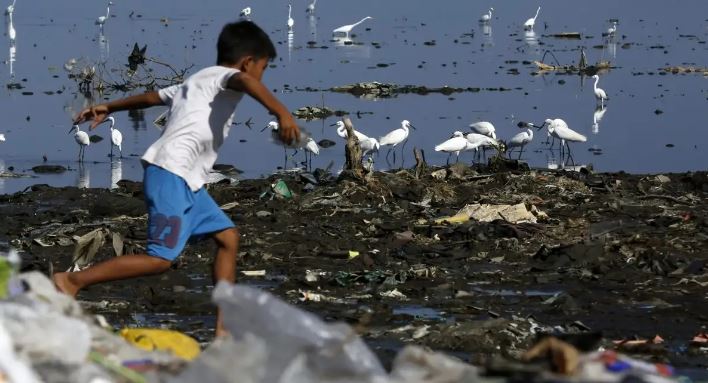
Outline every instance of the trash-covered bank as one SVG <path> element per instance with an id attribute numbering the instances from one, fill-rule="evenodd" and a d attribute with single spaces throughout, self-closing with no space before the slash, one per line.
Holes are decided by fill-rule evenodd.
<path id="1" fill-rule="evenodd" d="M 320 316 L 326 322 L 345 322 L 362 337 L 387 372 L 396 368 L 408 345 L 425 346 L 483 369 L 473 375 L 536 376 L 549 365 L 520 363 L 539 335 L 548 332 L 579 350 L 577 360 L 601 360 L 603 368 L 627 371 L 631 364 L 616 356 L 592 354 L 599 349 L 624 352 L 665 372 L 662 366 L 671 365 L 680 373 L 695 374 L 706 367 L 704 324 L 708 313 L 704 304 L 707 289 L 706 258 L 708 177 L 705 172 L 652 175 L 602 174 L 529 170 L 511 163 L 493 169 L 456 165 L 446 169 L 430 169 L 416 176 L 413 171 L 374 173 L 367 182 L 339 181 L 324 171 L 210 185 L 210 192 L 240 227 L 242 235 L 238 283 L 268 290 L 291 304 Z M 122 182 L 119 191 L 34 186 L 32 191 L 2 197 L 0 233 L 14 246 L 22 251 L 23 271 L 63 269 L 142 249 L 146 228 L 140 183 Z M 210 271 L 212 245 L 205 240 L 190 245 L 171 271 L 161 276 L 94 287 L 78 295 L 85 312 L 103 315 L 111 327 L 165 327 L 196 337 L 205 347 L 213 335 Z"/>

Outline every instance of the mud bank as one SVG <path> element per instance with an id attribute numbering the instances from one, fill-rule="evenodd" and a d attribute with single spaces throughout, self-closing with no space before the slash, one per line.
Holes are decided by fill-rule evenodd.
<path id="1" fill-rule="evenodd" d="M 635 355 L 668 362 L 684 370 L 708 367 L 708 358 L 689 342 L 708 321 L 705 299 L 708 289 L 708 174 L 704 172 L 652 175 L 606 174 L 528 170 L 474 168 L 458 165 L 445 169 L 433 168 L 416 179 L 413 171 L 374 173 L 366 184 L 338 180 L 325 172 L 279 175 L 266 179 L 209 185 L 210 193 L 239 226 L 242 234 L 238 282 L 262 287 L 327 319 L 351 322 L 384 361 L 404 344 L 413 343 L 449 352 L 475 364 L 489 363 L 498 356 L 517 358 L 539 333 L 572 334 L 598 332 L 597 344 L 592 336 L 591 346 L 618 347 Z M 140 183 L 122 181 L 118 190 L 34 187 L 29 192 L 0 196 L 0 237 L 23 250 L 24 271 L 65 270 L 71 266 L 75 237 L 99 228 L 107 228 L 106 241 L 93 261 L 115 256 L 115 252 L 141 251 L 146 235 L 146 220 Z M 160 326 L 181 330 L 205 342 L 212 340 L 214 307 L 210 304 L 212 244 L 209 240 L 192 242 L 167 274 L 92 287 L 78 297 L 89 311 L 106 316 L 114 326 Z M 439 218 L 455 216 L 462 207 L 473 204 L 523 205 L 535 218 L 517 223 L 502 213 L 488 221 Z M 294 195 L 286 199 L 266 192 L 281 178 Z M 652 340 L 658 334 L 664 341 L 637 342 L 637 338 Z"/>

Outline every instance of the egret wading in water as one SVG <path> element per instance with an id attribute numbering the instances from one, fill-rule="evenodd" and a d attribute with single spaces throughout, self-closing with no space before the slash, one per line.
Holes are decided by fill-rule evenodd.
<path id="1" fill-rule="evenodd" d="M 8 5 L 5 12 L 6 15 L 12 15 L 14 12 L 16 1 L 17 0 L 13 0 L 12 4 Z"/>
<path id="2" fill-rule="evenodd" d="M 572 161 L 572 157 L 570 150 L 569 142 L 587 142 L 587 137 L 569 128 L 565 121 L 557 118 L 558 119 L 546 119 L 544 123 L 541 127 L 546 127 L 550 135 L 561 140 L 561 155 L 563 152 L 564 147 L 567 147 L 569 157 Z"/>
<path id="3" fill-rule="evenodd" d="M 346 39 L 349 39 L 351 30 L 358 25 L 369 19 L 373 19 L 373 17 L 368 16 L 366 17 L 365 17 L 359 21 L 353 24 L 347 25 L 342 26 L 333 30 L 333 35 L 339 35 L 344 34 Z"/>
<path id="4" fill-rule="evenodd" d="M 370 153 L 377 152 L 379 151 L 380 145 L 377 139 L 369 137 L 365 137 L 365 138 L 359 140 L 359 144 L 361 149 L 362 149 L 362 157 Z"/>
<path id="5" fill-rule="evenodd" d="M 461 151 L 469 150 L 470 146 L 469 141 L 465 137 L 463 133 L 459 131 L 455 131 L 451 138 L 435 146 L 434 150 L 438 152 L 442 151 L 449 154 L 447 159 L 446 164 L 449 164 L 449 159 L 453 152 L 456 154 L 456 163 L 459 162 L 459 155 Z"/>
<path id="6" fill-rule="evenodd" d="M 474 123 L 470 124 L 469 126 L 474 132 L 496 139 L 495 128 L 493 124 L 489 122 L 485 121 L 481 121 Z"/>
<path id="7" fill-rule="evenodd" d="M 9 37 L 11 43 L 14 43 L 16 39 L 16 31 L 14 27 L 13 18 L 13 13 L 9 13 L 8 30 L 8 39 Z"/>
<path id="8" fill-rule="evenodd" d="M 0 142 L 5 142 L 6 140 L 5 134 L 0 133 Z"/>
<path id="9" fill-rule="evenodd" d="M 101 30 L 108 19 L 110 14 L 110 6 L 113 5 L 112 1 L 109 1 L 107 7 L 105 16 L 100 16 L 96 19 L 95 24 L 100 26 Z"/>
<path id="10" fill-rule="evenodd" d="M 606 35 L 609 37 L 607 38 L 612 38 L 616 35 L 617 29 L 617 21 L 612 21 L 612 26 L 607 29 Z"/>
<path id="11" fill-rule="evenodd" d="M 115 119 L 113 116 L 109 116 L 102 123 L 110 122 L 111 142 L 111 146 L 110 157 L 113 158 L 113 148 L 115 145 L 118 149 L 120 154 L 120 158 L 122 158 L 122 139 L 123 141 L 122 133 L 118 129 L 114 127 L 115 125 Z"/>
<path id="12" fill-rule="evenodd" d="M 312 137 L 308 137 L 306 141 L 304 146 L 305 158 L 305 165 L 309 168 L 311 168 L 312 154 L 318 156 L 320 152 L 320 148 L 316 142 Z M 308 161 L 308 152 L 310 153 Z"/>
<path id="13" fill-rule="evenodd" d="M 78 159 L 81 164 L 83 162 L 85 149 L 90 143 L 90 141 L 88 133 L 81 131 L 79 125 L 73 125 L 68 133 L 70 133 L 75 130 L 74 138 L 79 146 L 79 154 Z"/>
<path id="14" fill-rule="evenodd" d="M 239 15 L 242 18 L 251 20 L 250 19 L 251 11 L 251 7 L 247 7 L 243 9 L 242 9 Z"/>
<path id="15" fill-rule="evenodd" d="M 533 139 L 533 133 L 532 129 L 528 128 L 525 132 L 521 132 L 513 136 L 507 143 L 507 147 L 509 151 L 509 154 L 511 154 L 511 149 L 516 147 L 520 147 L 518 160 L 521 156 L 521 155 L 526 144 L 530 143 Z"/>
<path id="16" fill-rule="evenodd" d="M 469 125 L 473 132 L 489 137 L 496 140 L 495 128 L 493 124 L 487 121 L 478 121 L 480 122 L 473 123 Z M 487 146 L 483 146 L 483 152 L 486 156 L 486 152 L 484 152 Z M 478 150 L 474 151 L 479 154 Z"/>
<path id="17" fill-rule="evenodd" d="M 536 20 L 539 14 L 541 7 L 539 6 L 535 15 L 533 18 L 529 18 L 524 24 L 524 29 L 529 30 L 533 29 L 535 25 Z"/>
<path id="18" fill-rule="evenodd" d="M 401 123 L 401 127 L 390 132 L 378 140 L 380 146 L 384 146 L 389 145 L 391 146 L 387 152 L 386 158 L 387 160 L 390 153 L 399 143 L 404 142 L 403 147 L 405 146 L 405 142 L 409 135 L 409 128 L 417 129 L 407 120 L 403 120 Z M 395 149 L 394 152 L 394 164 L 396 160 L 395 157 Z"/>
<path id="19" fill-rule="evenodd" d="M 288 18 L 287 22 L 288 30 L 291 31 L 292 31 L 294 24 L 294 20 L 291 16 L 291 12 L 292 8 L 291 4 L 288 4 Z"/>
<path id="20" fill-rule="evenodd" d="M 467 133 L 464 135 L 469 144 L 467 151 L 468 150 L 475 150 L 475 152 L 479 154 L 479 148 L 486 149 L 484 148 L 498 146 L 498 143 L 496 139 L 483 134 L 475 133 Z"/>
<path id="21" fill-rule="evenodd" d="M 601 108 L 604 107 L 604 101 L 608 99 L 606 92 L 602 89 L 597 87 L 597 85 L 599 81 L 599 76 L 597 75 L 593 75 L 592 78 L 596 80 L 595 81 L 593 87 L 595 96 L 597 101 L 599 101 L 601 105 Z"/>
<path id="22" fill-rule="evenodd" d="M 481 16 L 479 21 L 483 23 L 485 23 L 491 21 L 492 15 L 493 10 L 494 12 L 494 8 L 492 7 L 490 7 L 489 11 Z"/>
<path id="23" fill-rule="evenodd" d="M 332 126 L 337 126 L 337 134 L 341 137 L 345 139 L 347 138 L 347 131 L 345 125 L 343 121 L 337 121 L 336 123 L 329 125 Z M 358 131 L 354 130 L 353 131 L 354 133 L 360 142 L 365 140 L 369 138 L 368 136 Z"/>
<path id="24" fill-rule="evenodd" d="M 271 137 L 274 142 L 282 146 L 284 151 L 284 164 L 283 169 L 286 169 L 287 165 L 287 149 L 289 148 L 295 150 L 293 156 L 297 153 L 298 149 L 304 148 L 304 149 L 313 153 L 319 154 L 319 146 L 316 150 L 310 143 L 310 151 L 308 148 L 308 144 L 311 138 L 301 127 L 300 131 L 300 135 L 299 139 L 295 140 L 290 144 L 286 144 L 281 140 L 279 131 L 279 123 L 275 121 L 271 121 L 260 131 L 262 132 L 269 128 L 271 129 Z"/>
<path id="25" fill-rule="evenodd" d="M 317 0 L 313 0 L 313 2 L 308 5 L 306 9 L 306 13 L 310 15 L 314 15 L 315 11 L 315 8 Z"/>

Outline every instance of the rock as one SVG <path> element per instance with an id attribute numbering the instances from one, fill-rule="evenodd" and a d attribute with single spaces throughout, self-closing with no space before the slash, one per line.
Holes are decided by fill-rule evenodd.
<path id="1" fill-rule="evenodd" d="M 662 174 L 658 175 L 655 178 L 656 181 L 663 184 L 671 182 L 671 180 L 669 177 Z"/>
<path id="2" fill-rule="evenodd" d="M 261 210 L 261 211 L 256 212 L 255 214 L 257 217 L 261 217 L 261 218 L 269 216 L 273 214 L 270 212 Z"/>

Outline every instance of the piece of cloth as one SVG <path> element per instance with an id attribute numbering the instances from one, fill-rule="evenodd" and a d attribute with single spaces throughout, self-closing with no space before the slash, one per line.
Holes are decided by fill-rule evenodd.
<path id="1" fill-rule="evenodd" d="M 150 146 L 142 158 L 144 162 L 158 166 L 183 178 L 188 184 L 192 191 L 197 191 L 206 183 L 209 173 L 217 158 L 217 153 L 227 136 L 231 127 L 235 109 L 244 93 L 225 88 L 228 80 L 239 71 L 235 69 L 221 66 L 213 66 L 201 70 L 188 78 L 184 83 L 161 89 L 159 95 L 163 102 L 170 107 L 166 126 L 159 139 Z"/>
<path id="2" fill-rule="evenodd" d="M 219 207 L 203 187 L 194 193 L 181 177 L 154 165 L 147 165 L 144 174 L 144 191 L 148 212 L 148 229 L 147 254 L 173 261 L 180 254 L 188 240 L 192 236 L 199 236 L 222 231 L 236 226 Z"/>

